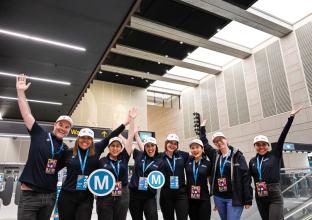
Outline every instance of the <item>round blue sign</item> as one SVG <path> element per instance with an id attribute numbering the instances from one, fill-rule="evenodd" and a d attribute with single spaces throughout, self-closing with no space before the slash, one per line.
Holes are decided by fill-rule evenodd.
<path id="1" fill-rule="evenodd" d="M 162 187 L 163 186 L 165 182 L 165 178 L 162 172 L 158 171 L 152 171 L 149 175 L 148 174 L 147 181 L 150 187 L 154 189 L 158 189 Z"/>
<path id="2" fill-rule="evenodd" d="M 116 183 L 114 175 L 108 170 L 104 169 L 99 169 L 94 171 L 89 175 L 88 180 L 88 187 L 91 193 L 92 193 L 97 196 L 105 196 L 111 193 L 114 188 Z"/>

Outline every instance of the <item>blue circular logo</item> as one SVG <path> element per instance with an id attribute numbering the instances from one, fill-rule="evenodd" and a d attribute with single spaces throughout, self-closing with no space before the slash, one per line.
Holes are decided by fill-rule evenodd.
<path id="1" fill-rule="evenodd" d="M 152 171 L 149 175 L 148 174 L 147 181 L 150 187 L 154 189 L 158 189 L 162 187 L 163 186 L 165 182 L 165 178 L 162 172 L 158 171 Z"/>
<path id="2" fill-rule="evenodd" d="M 105 196 L 111 193 L 115 186 L 116 182 L 114 175 L 108 170 L 104 169 L 99 169 L 94 171 L 89 175 L 88 180 L 88 187 L 91 193 L 92 193 L 97 196 Z"/>

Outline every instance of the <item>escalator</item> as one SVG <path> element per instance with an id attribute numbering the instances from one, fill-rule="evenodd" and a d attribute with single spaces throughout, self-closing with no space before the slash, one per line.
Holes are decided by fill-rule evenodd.
<path id="1" fill-rule="evenodd" d="M 285 169 L 281 175 L 281 180 L 282 192 L 284 199 L 284 216 L 285 220 L 305 220 L 312 219 L 312 168 L 307 168 L 305 169 Z"/>

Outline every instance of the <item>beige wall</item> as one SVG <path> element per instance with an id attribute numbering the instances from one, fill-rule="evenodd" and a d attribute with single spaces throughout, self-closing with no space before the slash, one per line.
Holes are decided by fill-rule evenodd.
<path id="1" fill-rule="evenodd" d="M 132 107 L 138 107 L 139 113 L 136 122 L 142 131 L 147 129 L 147 107 L 146 90 L 141 88 L 94 80 L 80 102 L 72 115 L 73 120 L 75 125 L 109 128 L 117 127 L 121 123 L 125 121 L 128 111 Z"/>
<path id="2" fill-rule="evenodd" d="M 176 133 L 181 139 L 180 148 L 184 150 L 188 150 L 185 148 L 183 130 L 182 112 L 179 108 L 177 99 L 175 100 L 173 104 L 173 108 L 154 106 L 149 104 L 147 108 L 148 130 L 153 131 L 155 131 L 158 145 L 160 151 L 164 151 L 164 144 L 166 137 L 169 133 Z"/>

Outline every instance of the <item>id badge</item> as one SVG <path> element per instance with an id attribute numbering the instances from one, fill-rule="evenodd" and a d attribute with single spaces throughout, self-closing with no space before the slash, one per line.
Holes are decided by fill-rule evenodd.
<path id="1" fill-rule="evenodd" d="M 76 190 L 86 190 L 87 188 L 87 182 L 88 176 L 84 175 L 78 175 L 77 180 L 76 186 Z"/>
<path id="2" fill-rule="evenodd" d="M 139 183 L 138 190 L 147 191 L 148 189 L 148 185 L 147 178 L 145 177 L 140 177 L 139 179 Z"/>
<path id="3" fill-rule="evenodd" d="M 122 194 L 122 182 L 121 181 L 117 181 L 115 185 L 115 187 L 112 192 L 112 196 L 121 196 Z"/>
<path id="4" fill-rule="evenodd" d="M 217 180 L 218 184 L 218 188 L 219 192 L 226 192 L 228 190 L 226 178 L 218 178 Z"/>
<path id="5" fill-rule="evenodd" d="M 200 190 L 201 190 L 200 186 L 198 186 L 192 185 L 191 188 L 191 199 L 200 199 Z"/>
<path id="6" fill-rule="evenodd" d="M 48 159 L 48 160 L 45 171 L 47 175 L 48 174 L 55 174 L 57 162 L 57 160 L 53 159 Z"/>
<path id="7" fill-rule="evenodd" d="M 265 182 L 257 182 L 256 185 L 256 189 L 258 197 L 263 197 L 268 196 L 268 191 L 267 186 Z"/>
<path id="8" fill-rule="evenodd" d="M 179 180 L 178 176 L 170 176 L 170 189 L 179 189 Z"/>

